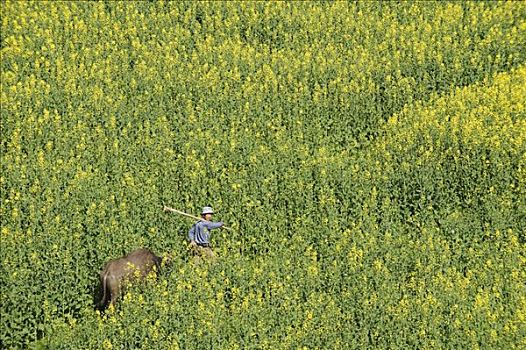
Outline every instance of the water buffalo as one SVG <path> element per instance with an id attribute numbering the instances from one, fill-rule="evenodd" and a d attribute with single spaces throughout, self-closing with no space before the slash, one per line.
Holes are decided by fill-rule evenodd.
<path id="1" fill-rule="evenodd" d="M 96 304 L 96 309 L 103 310 L 110 304 L 115 304 L 126 284 L 132 280 L 140 280 L 145 278 L 151 271 L 159 272 L 161 267 L 162 258 L 155 255 L 148 249 L 143 248 L 134 251 L 123 257 L 108 262 L 103 270 L 100 274 L 100 289 L 99 293 L 100 299 Z"/>

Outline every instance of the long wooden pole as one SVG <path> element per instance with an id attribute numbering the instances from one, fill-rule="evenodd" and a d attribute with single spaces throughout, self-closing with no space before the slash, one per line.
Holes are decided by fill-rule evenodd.
<path id="1" fill-rule="evenodd" d="M 168 211 L 172 212 L 188 217 L 196 220 L 206 221 L 208 220 L 203 219 L 203 218 L 192 215 L 178 210 L 170 207 L 164 206 L 164 211 Z M 220 227 L 228 230 L 232 230 L 232 228 L 225 226 Z"/>

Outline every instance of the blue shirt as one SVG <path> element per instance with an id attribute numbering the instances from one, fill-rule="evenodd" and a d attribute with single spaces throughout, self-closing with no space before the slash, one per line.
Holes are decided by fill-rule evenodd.
<path id="1" fill-rule="evenodd" d="M 203 221 L 203 220 L 195 223 L 191 228 L 188 233 L 188 237 L 190 241 L 194 241 L 198 244 L 210 244 L 210 230 L 220 228 L 225 224 L 222 222 L 217 222 Z"/>

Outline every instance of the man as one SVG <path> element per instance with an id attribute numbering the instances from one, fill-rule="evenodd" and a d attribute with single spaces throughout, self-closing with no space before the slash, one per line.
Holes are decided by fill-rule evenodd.
<path id="1" fill-rule="evenodd" d="M 216 257 L 212 250 L 210 246 L 210 231 L 224 226 L 224 222 L 212 222 L 213 211 L 211 207 L 204 207 L 201 213 L 202 219 L 194 224 L 189 231 L 188 237 L 190 242 L 190 245 L 194 252 L 198 256 L 202 256 L 213 259 Z"/>

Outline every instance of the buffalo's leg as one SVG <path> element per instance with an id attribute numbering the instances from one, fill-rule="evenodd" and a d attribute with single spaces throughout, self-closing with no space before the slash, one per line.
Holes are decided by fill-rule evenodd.
<path id="1" fill-rule="evenodd" d="M 107 290 L 110 294 L 110 305 L 111 305 L 115 306 L 116 302 L 120 295 L 121 291 L 121 285 L 117 278 L 111 278 L 108 282 L 107 286 Z"/>

